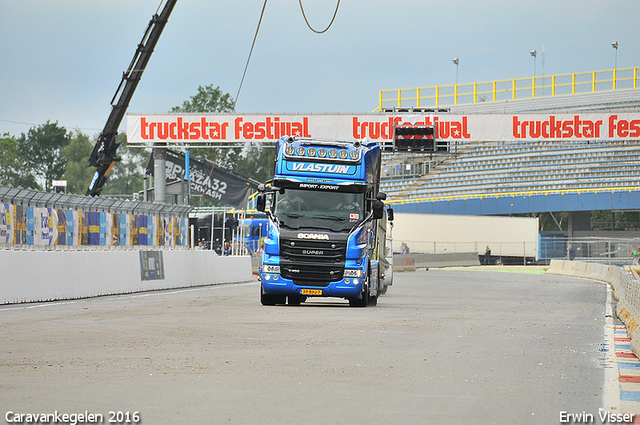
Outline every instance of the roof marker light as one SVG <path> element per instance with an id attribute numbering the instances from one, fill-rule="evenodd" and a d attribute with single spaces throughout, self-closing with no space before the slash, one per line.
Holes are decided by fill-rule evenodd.
<path id="1" fill-rule="evenodd" d="M 285 151 L 286 155 L 291 156 L 295 154 L 295 148 L 291 145 L 287 145 L 285 149 Z"/>

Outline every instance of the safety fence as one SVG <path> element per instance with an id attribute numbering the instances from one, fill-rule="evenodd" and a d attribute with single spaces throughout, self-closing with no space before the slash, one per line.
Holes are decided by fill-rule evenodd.
<path id="1" fill-rule="evenodd" d="M 411 254 L 458 254 L 472 252 L 479 256 L 483 256 L 487 245 L 491 248 L 490 264 L 529 264 L 533 262 L 546 265 L 554 260 L 561 259 L 574 260 L 589 263 L 598 263 L 621 266 L 634 265 L 640 265 L 640 239 L 634 238 L 590 237 L 570 238 L 563 234 L 540 234 L 537 241 L 494 241 L 490 240 L 474 241 L 457 241 L 403 240 Z"/>
<path id="2" fill-rule="evenodd" d="M 504 257 L 537 258 L 539 245 L 534 236 L 534 240 L 530 241 L 512 240 L 513 241 L 501 240 L 464 240 L 450 241 L 440 240 L 436 241 L 430 240 L 414 240 L 406 239 L 402 241 L 406 244 L 410 253 L 415 254 L 419 253 L 424 254 L 468 253 L 473 252 L 477 256 L 485 253 L 486 246 L 490 246 L 494 260 Z M 395 246 L 396 251 L 399 252 L 401 248 Z"/>
<path id="3" fill-rule="evenodd" d="M 640 239 L 632 238 L 592 237 L 569 238 L 565 235 L 541 235 L 539 253 L 541 261 L 550 261 L 554 259 L 561 259 L 574 260 L 589 263 L 600 263 L 608 265 L 624 266 L 631 265 L 638 265 L 640 258 Z"/>
<path id="4" fill-rule="evenodd" d="M 188 213 L 192 207 L 185 206 L 124 200 L 102 197 L 94 197 L 45 192 L 35 190 L 0 186 L 0 249 L 27 250 L 77 250 L 182 249 L 188 248 Z"/>
<path id="5" fill-rule="evenodd" d="M 374 112 L 392 108 L 418 108 L 448 106 L 494 101 L 501 101 L 570 94 L 589 93 L 638 87 L 638 67 L 630 68 L 605 70 L 522 78 L 471 83 L 398 89 L 383 90 L 379 91 L 379 105 Z"/>

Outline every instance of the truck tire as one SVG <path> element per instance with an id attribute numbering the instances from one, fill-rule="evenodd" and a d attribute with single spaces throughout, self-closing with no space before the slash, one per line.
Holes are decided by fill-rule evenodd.
<path id="1" fill-rule="evenodd" d="M 370 302 L 369 291 L 368 282 L 364 287 L 363 293 L 361 298 L 353 298 L 349 299 L 349 305 L 352 307 L 365 307 L 370 304 L 368 303 Z"/>
<path id="2" fill-rule="evenodd" d="M 269 306 L 273 306 L 277 304 L 285 304 L 286 300 L 286 296 L 282 295 L 272 294 L 265 294 L 262 285 L 260 285 L 260 300 L 262 305 Z"/>
<path id="3" fill-rule="evenodd" d="M 288 298 L 288 305 L 296 306 L 300 306 L 303 301 L 304 301 L 302 296 L 298 295 L 289 295 Z"/>

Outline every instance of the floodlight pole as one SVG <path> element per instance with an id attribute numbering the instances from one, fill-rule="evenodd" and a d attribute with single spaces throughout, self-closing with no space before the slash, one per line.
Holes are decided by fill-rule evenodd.
<path id="1" fill-rule="evenodd" d="M 532 83 L 532 97 L 536 98 L 535 97 L 535 90 L 536 70 L 536 60 L 537 52 L 534 48 L 534 50 L 530 51 L 530 53 L 533 58 L 533 63 L 534 67 Z"/>
<path id="2" fill-rule="evenodd" d="M 456 87 L 458 84 L 458 73 L 459 57 L 458 59 L 457 57 L 453 59 L 453 62 L 456 66 Z"/>
<path id="3" fill-rule="evenodd" d="M 536 74 L 536 60 L 537 52 L 535 49 L 531 51 L 530 54 L 533 58 L 534 71 L 533 72 L 533 77 L 535 80 Z"/>

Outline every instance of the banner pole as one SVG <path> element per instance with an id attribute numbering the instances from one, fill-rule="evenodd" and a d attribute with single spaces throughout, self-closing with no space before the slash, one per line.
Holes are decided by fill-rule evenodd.
<path id="1" fill-rule="evenodd" d="M 190 192 L 190 154 L 188 148 L 185 152 L 185 178 L 187 185 L 187 205 L 189 204 Z"/>

